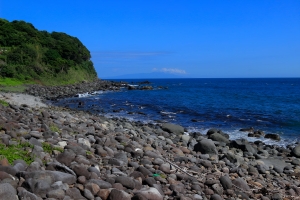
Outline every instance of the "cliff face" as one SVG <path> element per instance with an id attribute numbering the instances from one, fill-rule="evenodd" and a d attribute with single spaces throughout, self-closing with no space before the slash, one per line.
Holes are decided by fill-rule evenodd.
<path id="1" fill-rule="evenodd" d="M 87 80 L 95 79 L 97 75 L 92 62 L 90 60 L 91 56 L 89 50 L 83 45 L 79 39 L 60 32 L 54 32 L 50 33 L 46 31 L 38 31 L 32 24 L 22 21 L 14 21 L 10 22 L 4 19 L 0 19 L 0 77 L 15 78 L 21 80 L 38 80 L 46 83 L 50 80 L 55 80 L 56 83 L 72 83 Z"/>

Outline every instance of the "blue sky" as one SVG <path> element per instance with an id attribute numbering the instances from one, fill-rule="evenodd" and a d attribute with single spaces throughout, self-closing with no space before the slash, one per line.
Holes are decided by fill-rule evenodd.
<path id="1" fill-rule="evenodd" d="M 236 77 L 300 77 L 300 0 L 191 0 L 187 1 L 169 0 L 117 1 L 113 0 L 109 1 L 93 0 L 86 1 L 78 0 L 65 0 L 39 1 L 35 0 L 19 1 L 9 0 L 11 1 L 0 0 L 0 17 L 9 20 L 23 20 L 31 23 L 40 30 L 63 32 L 79 38 L 91 52 L 95 68 L 100 78 L 112 77 L 128 74 L 134 74 L 158 72 L 181 75 L 185 77 L 201 78 Z"/>

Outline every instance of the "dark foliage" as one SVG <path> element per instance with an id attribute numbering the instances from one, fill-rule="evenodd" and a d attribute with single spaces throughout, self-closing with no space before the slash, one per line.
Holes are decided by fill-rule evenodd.
<path id="1" fill-rule="evenodd" d="M 70 69 L 78 70 L 78 69 L 86 71 L 91 79 L 97 77 L 93 64 L 90 60 L 91 56 L 89 50 L 81 43 L 79 39 L 60 32 L 54 32 L 50 33 L 46 31 L 39 31 L 30 23 L 22 21 L 14 21 L 10 22 L 0 18 L 0 77 L 9 77 L 21 79 L 37 79 L 41 76 L 45 77 L 55 76 L 59 73 L 63 73 L 67 74 Z"/>

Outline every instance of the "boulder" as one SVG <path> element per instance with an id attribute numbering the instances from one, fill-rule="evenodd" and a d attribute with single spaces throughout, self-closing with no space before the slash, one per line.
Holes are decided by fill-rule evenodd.
<path id="1" fill-rule="evenodd" d="M 265 159 L 261 159 L 257 160 L 263 162 L 267 169 L 273 168 L 276 172 L 281 173 L 282 173 L 284 169 L 288 164 L 283 160 L 272 158 L 263 158 Z"/>
<path id="2" fill-rule="evenodd" d="M 209 129 L 207 132 L 207 136 L 209 136 L 213 134 L 217 133 L 223 136 L 228 139 L 229 139 L 229 135 L 223 132 L 222 130 L 216 129 L 212 128 L 214 129 Z"/>
<path id="3" fill-rule="evenodd" d="M 57 156 L 57 161 L 67 166 L 70 166 L 71 162 L 75 159 L 76 155 L 72 150 L 65 149 L 65 151 Z"/>
<path id="4" fill-rule="evenodd" d="M 38 200 L 42 200 L 42 198 L 37 196 L 34 194 L 28 191 L 24 188 L 23 187 L 19 187 L 17 188 L 18 192 L 19 199 L 23 199 Z"/>
<path id="5" fill-rule="evenodd" d="M 184 128 L 182 126 L 174 124 L 169 123 L 166 123 L 162 124 L 161 128 L 163 128 L 161 129 L 170 133 L 173 133 L 177 135 L 182 135 L 184 132 Z"/>
<path id="6" fill-rule="evenodd" d="M 268 138 L 274 140 L 280 141 L 280 136 L 277 134 L 266 134 L 264 138 Z"/>
<path id="7" fill-rule="evenodd" d="M 11 185 L 8 183 L 1 183 L 0 186 L 0 199 L 11 200 L 18 200 L 17 193 L 16 189 Z"/>
<path id="8" fill-rule="evenodd" d="M 242 150 L 246 152 L 249 152 L 253 154 L 257 153 L 257 149 L 252 146 L 247 140 L 243 139 L 236 139 L 238 140 L 234 140 L 230 142 L 230 147 L 237 148 Z"/>
<path id="9" fill-rule="evenodd" d="M 126 166 L 128 165 L 128 161 L 127 154 L 124 152 L 118 152 L 120 153 L 116 153 L 114 156 L 114 158 L 109 160 L 109 162 L 112 162 L 113 160 L 116 161 L 117 165 L 122 166 Z"/>
<path id="10" fill-rule="evenodd" d="M 194 147 L 194 151 L 199 152 L 201 152 L 203 154 L 217 154 L 217 150 L 215 145 L 213 141 L 209 139 L 203 139 L 197 143 Z"/>
<path id="11" fill-rule="evenodd" d="M 244 191 L 249 191 L 250 189 L 250 188 L 245 180 L 241 178 L 237 178 L 232 181 L 233 185 L 234 185 L 239 188 L 240 188 Z"/>
<path id="12" fill-rule="evenodd" d="M 107 189 L 112 188 L 112 184 L 108 182 L 98 179 L 91 179 L 87 182 L 89 183 L 93 183 L 96 184 L 102 189 Z"/>
<path id="13" fill-rule="evenodd" d="M 214 134 L 210 134 L 208 137 L 208 139 L 210 139 L 214 141 L 223 142 L 227 144 L 228 144 L 231 142 L 228 140 L 229 139 L 219 133 L 212 133 Z"/>
<path id="14" fill-rule="evenodd" d="M 142 199 L 140 198 L 136 198 L 139 197 L 144 197 L 144 199 L 162 200 L 163 200 L 163 196 L 161 194 L 156 188 L 152 187 L 148 188 L 144 188 L 140 190 L 139 190 L 134 193 L 136 195 L 132 198 L 135 199 L 135 198 L 138 199 Z"/>
<path id="15" fill-rule="evenodd" d="M 131 200 L 131 194 L 130 196 L 127 192 L 115 189 L 112 189 L 108 197 L 108 200 Z"/>
<path id="16" fill-rule="evenodd" d="M 119 176 L 115 178 L 115 182 L 118 183 L 122 184 L 123 186 L 129 189 L 133 189 L 135 188 L 135 184 L 132 178 L 131 177 Z"/>
<path id="17" fill-rule="evenodd" d="M 224 190 L 231 189 L 232 187 L 232 182 L 229 176 L 227 175 L 220 177 L 220 179 L 219 179 L 222 186 L 223 186 Z"/>
<path id="18" fill-rule="evenodd" d="M 292 155 L 298 158 L 300 158 L 300 145 L 298 145 L 292 149 Z"/>

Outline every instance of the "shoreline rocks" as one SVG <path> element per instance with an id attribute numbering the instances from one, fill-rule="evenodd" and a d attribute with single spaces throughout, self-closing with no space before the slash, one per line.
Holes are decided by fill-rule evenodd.
<path id="1" fill-rule="evenodd" d="M 129 84 L 122 82 L 116 82 L 97 79 L 97 80 L 90 82 L 84 82 L 71 85 L 61 86 L 45 86 L 34 84 L 36 85 L 28 85 L 27 90 L 26 88 L 26 93 L 31 95 L 40 97 L 44 99 L 51 100 L 53 100 L 61 98 L 71 97 L 75 96 L 79 94 L 87 93 L 92 94 L 96 91 L 109 91 L 107 90 L 113 91 L 120 90 L 120 88 L 125 87 Z"/>
<path id="2" fill-rule="evenodd" d="M 108 118 L 83 112 L 56 107 L 36 107 L 12 105 L 6 107 L 0 104 L 0 142 L 3 150 L 13 145 L 20 150 L 27 152 L 26 156 L 31 158 L 31 162 L 26 163 L 24 158 L 13 161 L 7 156 L 0 156 L 0 198 L 13 199 L 86 199 L 108 200 L 133 199 L 184 199 L 188 200 L 213 199 L 297 199 L 300 194 L 300 159 L 299 146 L 285 148 L 274 145 L 266 145 L 261 142 L 250 142 L 245 139 L 229 141 L 227 134 L 217 129 L 210 129 L 206 135 L 194 134 L 184 135 L 184 128 L 173 124 L 147 124 L 116 118 Z"/>

